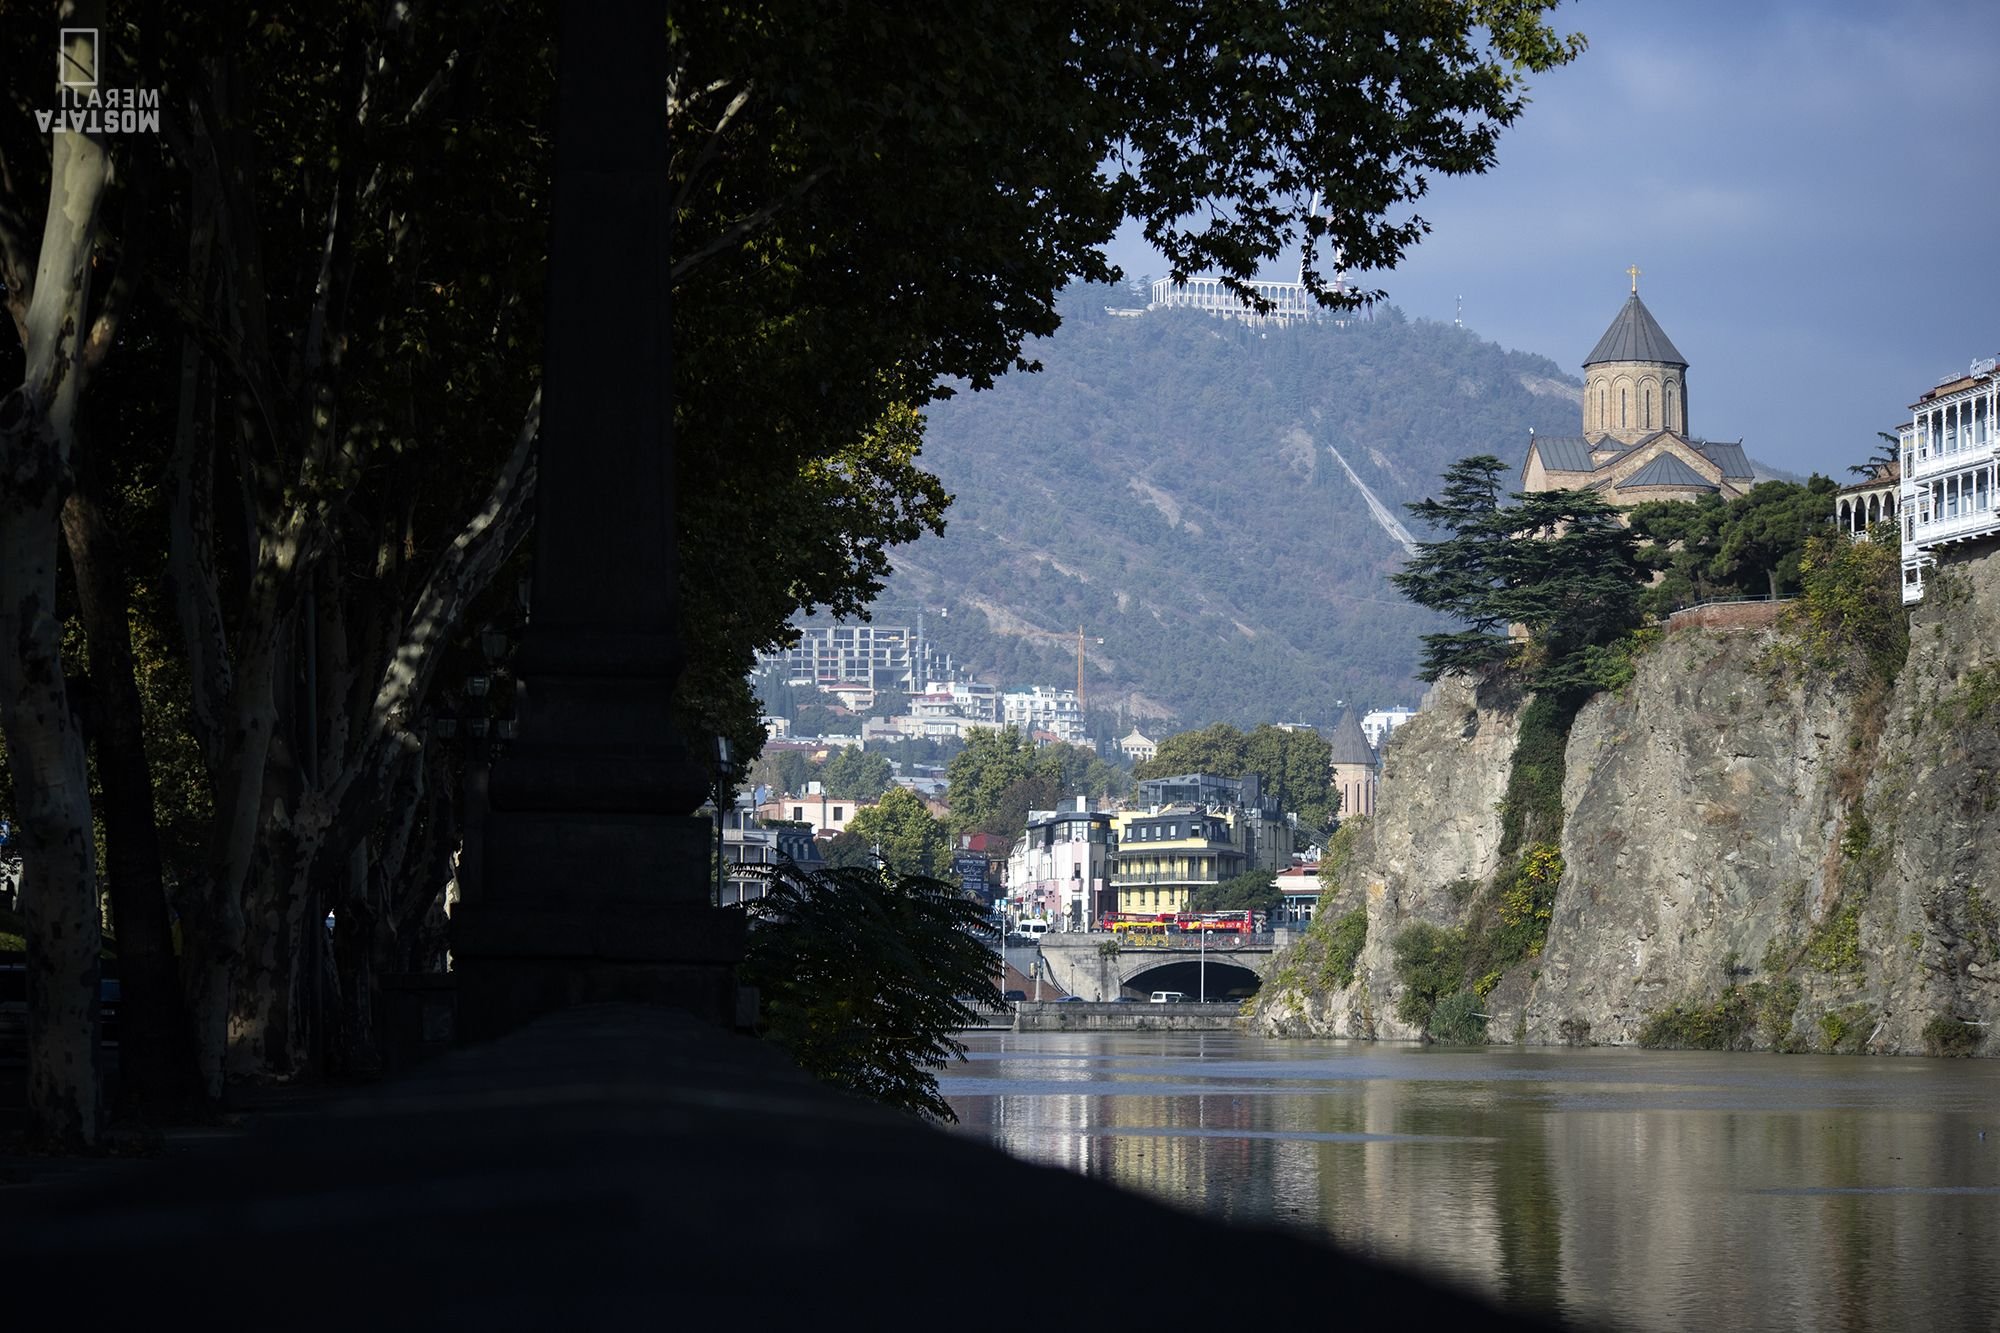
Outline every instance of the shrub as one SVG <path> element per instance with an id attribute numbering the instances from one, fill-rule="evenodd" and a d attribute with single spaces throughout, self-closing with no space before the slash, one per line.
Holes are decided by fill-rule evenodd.
<path id="1" fill-rule="evenodd" d="M 1651 1015 L 1640 1031 L 1637 1042 L 1641 1047 L 1659 1049 L 1741 1050 L 1750 1048 L 1755 1024 L 1748 995 L 1742 987 L 1730 987 L 1716 1000 L 1707 1004 L 1693 1003 L 1677 1005 Z"/>
<path id="2" fill-rule="evenodd" d="M 1938 1015 L 1928 1021 L 1922 1030 L 1922 1038 L 1927 1054 L 1936 1057 L 1970 1057 L 1983 1039 L 1983 1028 L 1953 1017 Z"/>
<path id="3" fill-rule="evenodd" d="M 1563 822 L 1561 797 L 1569 730 L 1583 698 L 1547 692 L 1536 695 L 1522 712 L 1516 745 L 1511 760 L 1508 785 L 1501 807 L 1502 833 L 1499 851 L 1503 859 L 1511 856 L 1529 839 L 1548 841 L 1558 836 Z"/>
<path id="4" fill-rule="evenodd" d="M 1818 1022 L 1823 1042 L 1823 1049 L 1829 1052 L 1837 1052 L 1852 1039 L 1852 1046 L 1857 1047 L 1865 1038 L 1863 1027 L 1872 1011 L 1867 1004 L 1857 1004 L 1821 1015 Z"/>
<path id="5" fill-rule="evenodd" d="M 1809 937 L 1806 947 L 1806 959 L 1817 970 L 1828 973 L 1856 970 L 1860 965 L 1859 922 L 1860 904 L 1851 902 L 1829 916 Z"/>
<path id="6" fill-rule="evenodd" d="M 1337 919 L 1329 932 L 1321 974 L 1330 988 L 1345 988 L 1353 983 L 1357 960 L 1366 942 L 1368 930 L 1366 907 L 1358 907 Z"/>
<path id="7" fill-rule="evenodd" d="M 810 872 L 788 865 L 767 871 L 767 895 L 746 905 L 752 921 L 741 978 L 761 991 L 762 1034 L 784 1046 L 805 1070 L 828 1082 L 941 1122 L 956 1120 L 931 1071 L 964 1054 L 956 1035 L 974 1017 L 972 1006 L 1000 1007 L 984 910 L 944 880 L 863 867 Z"/>
<path id="8" fill-rule="evenodd" d="M 1748 997 L 1756 1026 L 1764 1032 L 1774 1050 L 1791 1053 L 1805 1049 L 1805 1042 L 1794 1032 L 1796 1012 L 1802 997 L 1802 988 L 1795 979 L 1786 978 L 1773 983 L 1755 982 L 1748 989 Z"/>
<path id="9" fill-rule="evenodd" d="M 1471 991 L 1459 990 L 1440 999 L 1434 1007 L 1428 1032 L 1435 1041 L 1450 1044 L 1484 1044 L 1488 1017 L 1481 1012 L 1482 1000 Z"/>
<path id="10" fill-rule="evenodd" d="M 1356 845 L 1367 823 L 1366 817 L 1357 815 L 1344 818 L 1329 839 L 1322 855 L 1318 876 L 1323 892 L 1329 896 L 1339 891 L 1341 876 L 1353 861 Z"/>
<path id="11" fill-rule="evenodd" d="M 1558 848 L 1548 843 L 1536 843 L 1528 849 L 1504 884 L 1499 897 L 1499 926 L 1492 950 L 1493 961 L 1504 967 L 1523 959 L 1538 956 L 1546 938 L 1556 891 L 1565 867 Z"/>
<path id="12" fill-rule="evenodd" d="M 1847 821 L 1840 840 L 1840 850 L 1843 856 L 1850 859 L 1860 856 L 1869 850 L 1873 841 L 1872 827 L 1862 804 L 1857 800 L 1849 809 Z"/>
<path id="13" fill-rule="evenodd" d="M 1439 1000 L 1458 989 L 1465 969 L 1466 933 L 1419 922 L 1405 929 L 1392 943 L 1396 970 L 1403 989 L 1397 1008 L 1398 1016 L 1405 1022 L 1428 1030 Z"/>
<path id="14" fill-rule="evenodd" d="M 1893 542 L 1855 542 L 1830 530 L 1810 538 L 1801 560 L 1801 596 L 1787 611 L 1783 623 L 1793 636 L 1774 659 L 1773 666 L 1801 666 L 1810 672 L 1854 683 L 1892 680 L 1901 668 L 1908 651 L 1908 619 L 1901 602 L 1900 548 Z"/>

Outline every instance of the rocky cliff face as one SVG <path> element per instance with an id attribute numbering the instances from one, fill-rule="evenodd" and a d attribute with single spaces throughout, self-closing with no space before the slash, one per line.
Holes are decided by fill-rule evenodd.
<path id="1" fill-rule="evenodd" d="M 1945 565 L 1911 618 L 1911 653 L 1892 688 L 1856 694 L 1772 668 L 1779 629 L 1755 622 L 1673 628 L 1645 658 L 1630 686 L 1587 703 L 1570 730 L 1563 793 L 1562 870 L 1541 952 L 1480 981 L 1489 1041 L 1652 1042 L 1899 1052 L 1988 1048 L 1983 1023 L 2000 1018 L 2000 551 Z M 1476 882 L 1493 875 L 1518 708 L 1444 681 L 1388 748 L 1375 819 L 1353 839 L 1327 919 L 1365 905 L 1369 932 L 1346 987 L 1327 974 L 1324 925 L 1260 1002 L 1257 1021 L 1266 1031 L 1399 1039 L 1419 1034 L 1394 1014 L 1401 987 L 1392 942 L 1415 923 L 1477 928 Z"/>

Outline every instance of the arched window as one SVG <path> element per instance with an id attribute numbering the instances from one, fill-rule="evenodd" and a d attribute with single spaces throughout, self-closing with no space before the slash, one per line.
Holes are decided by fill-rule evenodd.
<path id="1" fill-rule="evenodd" d="M 1653 428 L 1653 389 L 1649 382 L 1645 389 L 1643 409 L 1644 415 L 1643 425 L 1648 429 Z"/>
<path id="2" fill-rule="evenodd" d="M 1629 426 L 1629 390 L 1621 387 L 1621 416 L 1620 423 L 1621 429 Z"/>
<path id="3" fill-rule="evenodd" d="M 1598 425 L 1599 431 L 1605 431 L 1609 429 L 1608 418 L 1608 389 L 1600 382 Z"/>

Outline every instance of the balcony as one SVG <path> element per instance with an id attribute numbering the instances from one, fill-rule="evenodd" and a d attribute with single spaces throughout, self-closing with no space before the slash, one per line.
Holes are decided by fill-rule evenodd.
<path id="1" fill-rule="evenodd" d="M 2000 533 L 2000 513 L 1988 508 L 1945 518 L 1926 521 L 1920 519 L 1914 523 L 1911 544 L 1922 548 Z"/>
<path id="2" fill-rule="evenodd" d="M 1974 439 L 1971 432 L 1967 433 L 1967 443 L 1960 447 L 1933 448 L 1927 454 L 1919 450 L 1906 450 L 1905 478 L 1912 480 L 1931 477 L 1993 460 L 2000 437 L 1991 431 L 1981 431 Z"/>

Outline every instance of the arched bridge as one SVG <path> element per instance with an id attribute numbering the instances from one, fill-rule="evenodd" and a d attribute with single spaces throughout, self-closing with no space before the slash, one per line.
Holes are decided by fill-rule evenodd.
<path id="1" fill-rule="evenodd" d="M 1047 934 L 1040 947 L 1052 978 L 1068 993 L 1090 1001 L 1110 1001 L 1125 995 L 1143 999 L 1153 991 L 1170 990 L 1217 1000 L 1255 993 L 1269 972 L 1272 959 L 1286 935 L 1250 935 L 1203 938 L 1170 936 L 1157 943 L 1101 932 Z"/>

